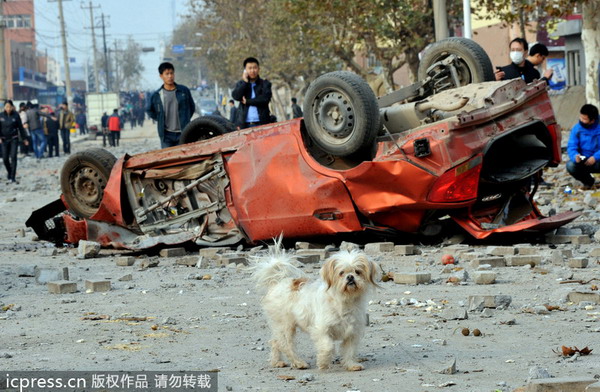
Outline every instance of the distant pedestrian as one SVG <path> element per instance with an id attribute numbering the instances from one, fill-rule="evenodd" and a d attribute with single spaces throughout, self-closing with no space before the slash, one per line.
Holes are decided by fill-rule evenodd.
<path id="1" fill-rule="evenodd" d="M 73 113 L 69 110 L 67 102 L 63 102 L 60 106 L 58 117 L 60 133 L 62 139 L 63 145 L 63 152 L 66 154 L 70 154 L 70 131 L 73 126 L 75 120 Z"/>
<path id="2" fill-rule="evenodd" d="M 19 115 L 23 126 L 27 134 L 27 138 L 20 142 L 20 148 L 21 152 L 24 156 L 28 156 L 30 152 L 33 152 L 33 145 L 31 136 L 29 130 L 27 120 L 27 112 L 26 114 L 27 107 L 25 103 L 21 102 L 19 105 Z M 25 145 L 25 140 L 28 140 L 29 145 Z"/>
<path id="3" fill-rule="evenodd" d="M 111 136 L 111 146 L 115 147 L 119 145 L 120 133 L 122 129 L 122 122 L 118 114 L 118 109 L 114 109 L 112 115 L 108 119 L 108 128 L 110 132 Z"/>
<path id="4" fill-rule="evenodd" d="M 107 143 L 107 138 L 109 143 L 112 147 L 112 145 L 110 141 L 110 132 L 108 129 L 108 119 L 109 117 L 106 112 L 104 112 L 101 118 L 101 123 L 103 142 L 103 147 L 106 147 Z"/>
<path id="5" fill-rule="evenodd" d="M 159 74 L 164 84 L 158 90 L 153 93 L 146 111 L 151 118 L 157 121 L 157 128 L 159 137 L 161 144 L 161 148 L 165 148 L 178 145 L 182 130 L 187 126 L 195 110 L 195 103 L 189 90 L 186 86 L 175 83 L 175 72 L 174 67 L 171 63 L 165 62 L 158 67 Z"/>
<path id="6" fill-rule="evenodd" d="M 76 122 L 78 126 L 80 134 L 80 135 L 84 135 L 88 133 L 87 124 L 87 118 L 84 112 L 83 111 L 79 111 L 76 116 Z"/>
<path id="7" fill-rule="evenodd" d="M 26 115 L 27 113 L 27 121 L 32 139 L 33 143 L 33 147 L 35 156 L 39 160 L 43 158 L 47 143 L 46 137 L 43 130 L 43 126 L 41 120 L 40 114 L 37 108 L 30 102 L 28 101 Z"/>
<path id="8" fill-rule="evenodd" d="M 48 157 L 50 158 L 54 156 L 59 157 L 59 123 L 55 113 L 45 106 L 40 113 L 43 117 L 43 125 L 44 131 L 46 135 L 48 143 Z"/>
<path id="9" fill-rule="evenodd" d="M 233 123 L 235 124 L 237 121 L 238 110 L 239 110 L 235 105 L 235 101 L 233 100 L 229 100 L 229 120 Z"/>
<path id="10" fill-rule="evenodd" d="M 0 115 L 0 144 L 2 148 L 2 154 L 4 163 L 8 176 L 8 181 L 14 183 L 16 182 L 17 159 L 17 152 L 20 139 L 24 141 L 25 145 L 28 145 L 28 141 L 26 141 L 26 133 L 21 121 L 19 114 L 15 110 L 14 103 L 10 100 L 6 100 L 4 104 L 4 111 Z"/>
<path id="11" fill-rule="evenodd" d="M 293 118 L 299 118 L 303 117 L 303 113 L 301 108 L 297 103 L 297 101 L 295 97 L 291 98 L 292 105 L 292 114 Z"/>
<path id="12" fill-rule="evenodd" d="M 243 63 L 244 69 L 242 79 L 237 82 L 232 92 L 232 97 L 241 103 L 241 107 L 238 109 L 242 111 L 239 121 L 237 125 L 241 128 L 247 128 L 270 123 L 271 117 L 269 106 L 272 97 L 271 84 L 268 80 L 260 78 L 259 74 L 260 70 L 259 61 L 253 57 L 247 57 Z"/>

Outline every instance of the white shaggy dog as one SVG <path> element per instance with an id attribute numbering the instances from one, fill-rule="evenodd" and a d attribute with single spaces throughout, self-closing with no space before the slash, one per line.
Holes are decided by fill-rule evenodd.
<path id="1" fill-rule="evenodd" d="M 261 301 L 272 331 L 270 363 L 275 367 L 285 367 L 289 365 L 281 359 L 281 353 L 285 354 L 294 368 L 303 369 L 309 368 L 309 364 L 297 356 L 294 347 L 294 339 L 297 327 L 310 334 L 317 351 L 317 366 L 321 369 L 327 369 L 332 362 L 335 350 L 334 341 L 341 341 L 340 350 L 342 364 L 347 370 L 358 371 L 364 368 L 356 359 L 357 349 L 365 328 L 366 320 L 367 294 L 373 287 L 378 286 L 375 282 L 379 272 L 378 266 L 367 258 L 365 254 L 357 251 L 336 253 L 325 262 L 320 271 L 322 279 L 310 281 L 300 269 L 293 265 L 294 259 L 281 248 L 280 238 L 270 250 L 270 254 L 260 259 L 254 267 L 254 274 L 258 288 L 265 288 L 267 292 Z"/>

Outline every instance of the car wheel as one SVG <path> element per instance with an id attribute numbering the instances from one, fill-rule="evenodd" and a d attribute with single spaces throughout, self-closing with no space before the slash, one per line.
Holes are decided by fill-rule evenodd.
<path id="1" fill-rule="evenodd" d="M 207 115 L 195 119 L 188 124 L 184 129 L 180 137 L 180 144 L 186 144 L 208 139 L 212 138 L 216 136 L 235 131 L 235 125 L 231 122 L 223 117 L 214 115 Z"/>
<path id="2" fill-rule="evenodd" d="M 493 67 L 488 55 L 475 41 L 469 39 L 457 37 L 453 37 L 433 43 L 426 48 L 419 65 L 418 70 L 418 77 L 421 81 L 427 77 L 427 70 L 435 63 L 444 59 L 450 55 L 456 55 L 459 59 L 457 69 L 458 75 L 460 82 L 459 86 L 449 86 L 449 88 L 463 86 L 472 83 L 476 83 L 495 80 Z"/>
<path id="3" fill-rule="evenodd" d="M 88 218 L 95 214 L 99 207 L 112 169 L 116 161 L 116 157 L 104 149 L 98 148 L 93 148 L 74 154 L 67 159 L 61 171 L 61 188 L 67 204 L 72 212 L 77 216 L 84 218 Z"/>
<path id="4" fill-rule="evenodd" d="M 323 74 L 309 86 L 304 103 L 304 120 L 308 134 L 313 141 L 324 151 L 332 155 L 341 157 L 353 155 L 361 151 L 370 149 L 380 128 L 380 117 L 377 99 L 366 81 L 354 73 L 342 71 Z"/>

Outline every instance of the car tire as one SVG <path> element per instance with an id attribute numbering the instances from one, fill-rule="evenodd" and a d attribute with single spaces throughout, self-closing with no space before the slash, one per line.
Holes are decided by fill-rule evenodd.
<path id="1" fill-rule="evenodd" d="M 322 75 L 310 84 L 304 100 L 304 120 L 308 135 L 318 147 L 328 154 L 341 157 L 356 155 L 371 149 L 373 143 L 381 127 L 379 111 L 377 100 L 372 90 L 363 78 L 353 73 L 345 71 L 338 71 Z"/>
<path id="2" fill-rule="evenodd" d="M 88 218 L 95 214 L 100 206 L 111 171 L 116 161 L 116 157 L 106 150 L 99 148 L 93 148 L 72 155 L 68 158 L 63 166 L 60 179 L 62 192 L 69 208 L 76 216 L 83 218 Z"/>
<path id="3" fill-rule="evenodd" d="M 208 115 L 199 117 L 190 122 L 184 129 L 180 137 L 180 144 L 186 144 L 209 139 L 219 135 L 235 131 L 235 125 L 231 122 L 223 117 L 214 115 Z"/>
<path id="4" fill-rule="evenodd" d="M 461 80 L 460 87 L 469 84 L 495 80 L 494 71 L 491 61 L 485 50 L 474 41 L 466 38 L 457 37 L 453 37 L 433 43 L 426 48 L 419 65 L 418 70 L 418 79 L 422 80 L 426 78 L 428 68 L 435 63 L 442 60 L 449 55 L 453 54 L 458 56 L 461 61 L 461 65 L 458 70 Z"/>

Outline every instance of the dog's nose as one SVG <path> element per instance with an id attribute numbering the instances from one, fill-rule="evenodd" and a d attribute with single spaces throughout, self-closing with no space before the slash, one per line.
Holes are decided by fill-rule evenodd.
<path id="1" fill-rule="evenodd" d="M 349 282 L 353 282 L 354 280 L 354 276 L 352 275 L 348 275 L 347 277 L 347 281 Z"/>

